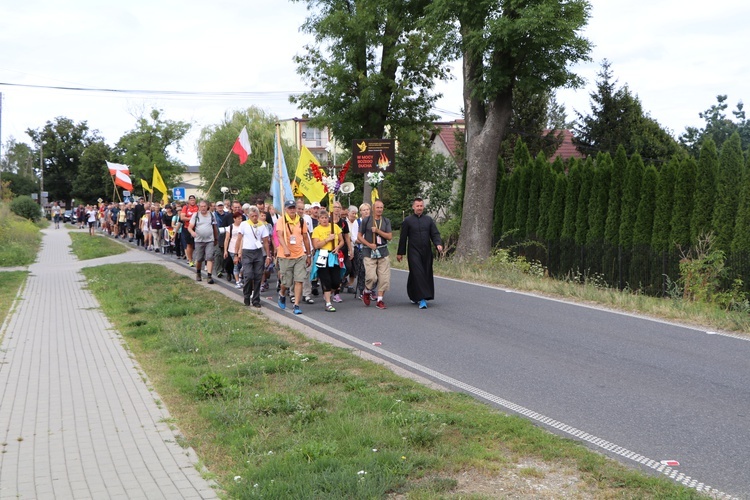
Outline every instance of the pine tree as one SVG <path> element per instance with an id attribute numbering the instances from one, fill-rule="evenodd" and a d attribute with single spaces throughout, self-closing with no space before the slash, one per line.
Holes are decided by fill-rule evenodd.
<path id="1" fill-rule="evenodd" d="M 715 244 L 715 249 L 728 251 L 733 240 L 736 215 L 739 202 L 739 194 L 744 163 L 739 134 L 735 132 L 722 146 L 719 164 L 716 201 L 712 226 L 716 235 Z"/>
<path id="2" fill-rule="evenodd" d="M 517 229 L 517 237 L 523 239 L 526 235 L 526 224 L 528 215 L 529 195 L 532 172 L 532 166 L 527 163 L 522 166 L 517 166 L 515 170 L 519 175 L 518 193 L 516 211 L 515 225 Z"/>
<path id="3" fill-rule="evenodd" d="M 582 180 L 581 173 L 582 168 L 577 160 L 572 160 L 569 166 L 568 174 L 567 189 L 565 199 L 564 215 L 563 224 L 561 235 L 561 239 L 572 240 L 575 236 L 576 228 L 575 224 L 577 211 L 577 204 L 580 193 Z"/>
<path id="4" fill-rule="evenodd" d="M 577 205 L 575 236 L 574 238 L 577 245 L 585 245 L 589 228 L 589 206 L 595 172 L 593 164 L 590 158 L 583 162 L 581 173 L 581 187 Z"/>
<path id="5" fill-rule="evenodd" d="M 633 243 L 633 237 L 634 227 L 636 220 L 638 205 L 640 201 L 640 190 L 645 168 L 641 156 L 636 152 L 631 157 L 629 162 L 623 191 L 621 209 L 621 218 L 619 239 L 620 245 L 624 248 L 630 248 Z"/>
<path id="6" fill-rule="evenodd" d="M 691 242 L 691 234 L 690 223 L 694 207 L 693 199 L 695 188 L 697 172 L 697 166 L 694 159 L 689 158 L 682 161 L 676 174 L 674 193 L 673 208 L 671 224 L 671 234 L 670 238 L 673 243 L 683 248 L 689 247 Z"/>
<path id="7" fill-rule="evenodd" d="M 503 211 L 505 196 L 508 185 L 508 177 L 505 173 L 504 163 L 501 157 L 498 161 L 499 165 L 498 174 L 498 181 L 496 189 L 495 201 L 493 219 L 493 241 L 499 241 L 502 236 Z"/>
<path id="8" fill-rule="evenodd" d="M 586 244 L 590 244 L 602 241 L 604 237 L 609 191 L 609 187 L 612 165 L 611 156 L 607 153 L 599 153 L 595 163 L 594 179 L 591 191 L 589 205 L 589 227 Z"/>
<path id="9" fill-rule="evenodd" d="M 556 180 L 558 174 L 552 169 L 551 165 L 547 164 L 542 172 L 542 192 L 540 196 L 539 211 L 539 218 L 536 232 L 539 238 L 546 239 L 547 229 L 549 222 L 549 211 L 554 195 Z"/>
<path id="10" fill-rule="evenodd" d="M 618 245 L 620 240 L 619 237 L 621 217 L 622 198 L 628 167 L 628 161 L 624 147 L 620 146 L 617 149 L 613 162 L 610 179 L 607 214 L 605 228 L 605 241 L 614 245 Z"/>
<path id="11" fill-rule="evenodd" d="M 740 252 L 745 253 L 750 252 L 750 158 L 744 169 L 743 174 L 743 178 L 733 240 L 731 247 L 732 252 Z"/>
<path id="12" fill-rule="evenodd" d="M 557 156 L 552 164 L 552 170 L 557 173 L 564 173 L 565 171 L 565 165 L 563 161 L 560 156 Z"/>
<path id="13" fill-rule="evenodd" d="M 719 162 L 717 149 L 713 140 L 709 137 L 702 144 L 699 157 L 694 209 L 691 221 L 691 243 L 696 243 L 701 235 L 709 232 L 712 228 L 712 221 L 716 198 L 718 167 Z"/>
<path id="14" fill-rule="evenodd" d="M 675 183 L 675 178 L 678 167 L 678 160 L 675 158 L 662 167 L 657 184 L 656 193 L 656 203 L 654 217 L 654 221 L 651 245 L 655 251 L 662 252 L 669 250 L 671 246 L 671 235 L 673 204 Z"/>
<path id="15" fill-rule="evenodd" d="M 563 174 L 555 173 L 555 187 L 552 202 L 549 208 L 549 222 L 546 233 L 546 239 L 550 241 L 556 241 L 560 239 L 562 230 L 566 203 L 567 181 L 567 177 Z"/>
<path id="16" fill-rule="evenodd" d="M 548 169 L 548 162 L 543 152 L 540 152 L 531 165 L 531 180 L 529 186 L 528 212 L 527 217 L 526 234 L 531 237 L 536 236 L 539 219 L 539 204 L 544 178 L 544 169 Z"/>
<path id="17" fill-rule="evenodd" d="M 641 246 L 650 244 L 652 237 L 656 199 L 656 188 L 658 180 L 658 173 L 655 167 L 651 165 L 645 169 L 642 180 L 640 192 L 641 197 L 638 205 L 633 233 L 633 244 Z"/>
<path id="18" fill-rule="evenodd" d="M 503 207 L 503 218 L 502 231 L 503 235 L 515 231 L 516 227 L 515 221 L 516 209 L 516 204 L 518 196 L 519 176 L 520 178 L 519 171 L 515 171 L 509 176 Z"/>

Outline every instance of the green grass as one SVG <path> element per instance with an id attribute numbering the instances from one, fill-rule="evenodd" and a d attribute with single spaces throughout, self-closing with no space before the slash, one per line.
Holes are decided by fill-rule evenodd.
<path id="1" fill-rule="evenodd" d="M 128 248 L 120 244 L 105 237 L 95 236 L 90 236 L 88 232 L 71 232 L 69 234 L 72 240 L 71 248 L 73 252 L 79 260 L 87 260 L 119 254 L 126 252 Z"/>
<path id="2" fill-rule="evenodd" d="M 46 227 L 47 221 L 42 221 L 37 224 L 13 214 L 5 203 L 0 203 L 0 267 L 26 266 L 32 264 L 36 257 L 41 241 L 40 227 Z"/>
<path id="3" fill-rule="evenodd" d="M 193 447 L 230 498 L 385 498 L 396 493 L 411 498 L 496 498 L 499 478 L 521 475 L 523 484 L 501 481 L 502 495 L 523 496 L 528 482 L 545 482 L 545 472 L 518 463 L 537 462 L 577 480 L 565 493 L 600 498 L 694 498 L 700 495 L 661 477 L 647 476 L 590 451 L 578 443 L 557 437 L 518 417 L 504 415 L 466 395 L 436 391 L 399 377 L 380 365 L 360 359 L 346 350 L 319 343 L 278 325 L 217 292 L 198 290 L 190 279 L 172 273 L 160 265 L 124 264 L 83 269 L 91 288 L 108 317 L 124 337 L 181 430 L 184 444 Z M 140 281 L 144 272 L 160 285 L 158 293 Z M 473 480 L 460 488 L 458 478 L 470 474 Z"/>
<path id="4" fill-rule="evenodd" d="M 2 325 L 4 319 L 9 313 L 14 300 L 20 288 L 24 283 L 29 272 L 23 271 L 0 271 L 0 325 Z M 0 330 L 0 341 L 4 337 L 4 332 Z"/>

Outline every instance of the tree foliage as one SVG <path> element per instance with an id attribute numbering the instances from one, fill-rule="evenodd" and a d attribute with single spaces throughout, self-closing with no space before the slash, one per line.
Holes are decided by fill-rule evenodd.
<path id="1" fill-rule="evenodd" d="M 714 243 L 716 250 L 728 251 L 734 236 L 735 221 L 739 200 L 739 194 L 743 177 L 743 167 L 744 163 L 739 134 L 735 132 L 722 146 L 719 161 L 719 168 L 717 184 L 717 193 L 713 219 L 713 227 L 716 237 Z"/>
<path id="2" fill-rule="evenodd" d="M 743 151 L 750 147 L 750 122 L 747 118 L 742 100 L 738 102 L 735 109 L 732 113 L 734 120 L 727 117 L 726 111 L 728 107 L 728 96 L 725 94 L 716 96 L 717 103 L 712 105 L 706 110 L 699 113 L 699 117 L 706 122 L 703 128 L 687 127 L 684 133 L 679 138 L 680 142 L 691 152 L 693 156 L 697 156 L 705 140 L 710 138 L 715 144 L 717 149 L 721 149 L 723 145 L 735 132 L 739 134 L 741 145 Z"/>
<path id="3" fill-rule="evenodd" d="M 660 126 L 658 122 L 645 113 L 638 97 L 631 92 L 627 85 L 617 88 L 617 80 L 613 80 L 613 73 L 610 62 L 605 59 L 598 75 L 596 90 L 590 93 L 590 101 L 591 113 L 586 116 L 576 111 L 577 121 L 575 128 L 574 141 L 578 148 L 589 154 L 600 152 L 609 152 L 613 155 L 620 144 L 624 147 L 627 156 L 637 152 L 648 161 L 664 162 L 679 151 L 679 145 L 669 132 Z"/>
<path id="4" fill-rule="evenodd" d="M 610 182 L 612 167 L 612 160 L 609 153 L 601 153 L 597 155 L 595 165 L 594 178 L 589 199 L 589 206 L 588 210 L 589 218 L 588 224 L 589 228 L 586 238 L 589 244 L 596 242 L 602 242 L 604 238 Z"/>
<path id="5" fill-rule="evenodd" d="M 275 115 L 269 114 L 257 107 L 250 107 L 244 110 L 238 110 L 226 114 L 220 123 L 204 127 L 201 131 L 197 144 L 203 190 L 210 199 L 222 197 L 220 188 L 224 187 L 239 191 L 239 199 L 246 201 L 259 196 L 264 197 L 268 196 L 272 180 L 274 160 L 274 143 L 276 139 L 276 124 L 279 120 Z M 247 128 L 252 151 L 245 164 L 240 165 L 238 155 L 231 153 L 232 148 L 243 127 Z M 299 155 L 295 148 L 282 139 L 282 149 L 290 178 L 293 179 Z M 217 174 L 226 160 L 226 164 L 217 179 Z M 262 168 L 264 162 L 266 167 Z"/>
<path id="6" fill-rule="evenodd" d="M 642 159 L 637 152 L 630 159 L 625 177 L 625 180 L 622 197 L 619 242 L 623 248 L 630 248 L 633 243 L 633 233 L 636 220 L 638 205 L 641 199 L 640 192 L 645 167 Z"/>
<path id="7" fill-rule="evenodd" d="M 113 195 L 115 187 L 105 162 L 111 159 L 112 152 L 110 147 L 103 140 L 98 140 L 90 145 L 84 150 L 78 172 L 72 186 L 72 195 L 77 202 L 94 203 L 100 197 L 112 200 L 118 199 L 117 194 Z"/>
<path id="8" fill-rule="evenodd" d="M 697 242 L 701 236 L 711 231 L 714 208 L 716 200 L 717 179 L 719 162 L 717 149 L 714 141 L 709 137 L 702 144 L 697 169 L 697 176 L 695 196 L 695 205 L 691 220 L 691 240 Z"/>
<path id="9" fill-rule="evenodd" d="M 430 4 L 430 25 L 449 28 L 448 41 L 455 54 L 463 58 L 463 88 L 467 143 L 467 164 L 461 232 L 457 248 L 458 257 L 489 256 L 492 234 L 487 229 L 486 218 L 476 206 L 492 206 L 496 188 L 498 155 L 501 143 L 507 136 L 513 111 L 513 95 L 516 88 L 528 95 L 540 95 L 562 86 L 577 86 L 583 82 L 569 69 L 571 64 L 586 59 L 591 44 L 578 34 L 588 21 L 590 5 L 586 0 L 559 1 L 555 0 L 542 0 L 534 2 L 500 2 L 485 0 L 436 0 Z"/>
<path id="10" fill-rule="evenodd" d="M 690 223 L 694 206 L 693 196 L 694 196 L 697 173 L 697 168 L 695 160 L 691 158 L 686 158 L 681 161 L 675 177 L 673 205 L 673 214 L 671 222 L 671 242 L 684 248 L 688 248 L 691 244 L 691 232 Z"/>
<path id="11" fill-rule="evenodd" d="M 663 166 L 660 172 L 656 188 L 656 194 L 654 218 L 651 245 L 654 250 L 661 252 L 667 251 L 672 246 L 671 235 L 675 178 L 679 163 L 676 158 Z"/>
<path id="12" fill-rule="evenodd" d="M 73 184 L 78 175 L 82 157 L 86 149 L 94 143 L 101 141 L 97 131 L 90 130 L 86 121 L 75 123 L 66 117 L 57 117 L 52 121 L 48 121 L 43 128 L 36 130 L 28 129 L 27 133 L 36 146 L 35 157 L 43 156 L 42 172 L 39 172 L 40 180 L 43 174 L 44 190 L 49 193 L 48 200 L 59 200 L 69 204 L 73 190 Z"/>
<path id="13" fill-rule="evenodd" d="M 432 32 L 420 28 L 429 1 L 404 2 L 399 0 L 295 0 L 305 3 L 310 14 L 300 30 L 314 36 L 314 43 L 304 46 L 304 55 L 296 56 L 297 70 L 311 90 L 290 99 L 311 114 L 313 126 L 329 126 L 342 141 L 350 145 L 352 140 L 367 137 L 383 137 L 389 127 L 391 136 L 400 138 L 401 129 L 420 128 L 426 130 L 435 117 L 431 111 L 438 97 L 433 91 L 436 82 L 447 77 L 448 73 L 444 66 L 445 54 L 441 49 L 441 38 L 434 36 L 435 27 Z"/>
<path id="14" fill-rule="evenodd" d="M 129 166 L 131 175 L 135 180 L 134 185 L 140 185 L 140 179 L 144 179 L 151 185 L 153 174 L 153 167 L 156 165 L 168 189 L 175 186 L 179 177 L 184 173 L 184 164 L 173 155 L 182 151 L 182 141 L 191 128 L 190 124 L 186 122 L 163 119 L 163 110 L 152 109 L 148 116 L 137 116 L 135 128 L 121 137 L 116 144 L 114 152 L 119 162 Z"/>

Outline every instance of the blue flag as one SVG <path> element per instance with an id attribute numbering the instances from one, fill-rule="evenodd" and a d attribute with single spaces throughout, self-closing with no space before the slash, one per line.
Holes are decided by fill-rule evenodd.
<path id="1" fill-rule="evenodd" d="M 277 213 L 284 215 L 284 210 L 282 206 L 281 186 L 283 186 L 283 201 L 294 200 L 293 194 L 283 152 L 280 147 L 280 142 L 279 129 L 277 126 L 276 133 L 276 139 L 274 142 L 274 168 L 271 187 L 271 194 L 273 198 L 273 203 Z"/>

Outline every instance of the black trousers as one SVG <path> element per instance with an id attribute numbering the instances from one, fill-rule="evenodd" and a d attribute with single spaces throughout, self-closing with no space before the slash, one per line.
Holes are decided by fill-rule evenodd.
<path id="1" fill-rule="evenodd" d="M 241 258 L 244 282 L 243 295 L 247 300 L 252 296 L 252 301 L 253 305 L 260 305 L 260 289 L 262 281 L 264 268 L 264 259 L 263 249 L 257 249 L 253 250 L 243 249 Z"/>

